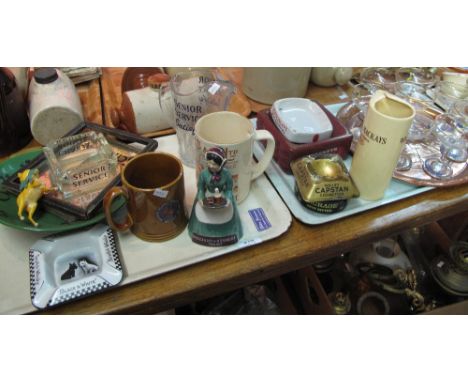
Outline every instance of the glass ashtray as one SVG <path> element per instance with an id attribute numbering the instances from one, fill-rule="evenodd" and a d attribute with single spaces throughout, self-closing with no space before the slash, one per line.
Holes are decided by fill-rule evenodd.
<path id="1" fill-rule="evenodd" d="M 397 82 L 395 70 L 394 68 L 378 67 L 370 67 L 368 68 L 364 68 L 360 75 L 360 81 L 364 83 L 371 83 L 384 88 L 389 91 L 393 93 L 395 92 L 395 86 Z"/>
<path id="2" fill-rule="evenodd" d="M 414 83 L 427 88 L 432 86 L 437 82 L 437 78 L 434 72 L 431 68 L 419 67 L 401 67 L 396 72 L 396 77 L 397 81 L 400 81 Z"/>
<path id="3" fill-rule="evenodd" d="M 119 173 L 117 156 L 109 143 L 102 133 L 98 133 L 94 131 L 89 131 L 84 133 L 57 139 L 48 144 L 44 149 L 44 153 L 48 161 L 52 185 L 58 188 L 65 198 L 70 198 L 85 194 L 105 187 Z"/>

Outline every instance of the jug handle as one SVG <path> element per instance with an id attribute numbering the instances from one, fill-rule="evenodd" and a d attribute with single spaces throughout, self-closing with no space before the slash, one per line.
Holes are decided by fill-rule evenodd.
<path id="1" fill-rule="evenodd" d="M 167 111 L 163 105 L 162 101 L 165 95 L 170 92 L 170 82 L 171 78 L 168 74 L 164 73 L 158 73 L 153 75 L 148 78 L 148 83 L 150 87 L 154 88 L 159 89 L 158 94 L 158 100 L 160 108 L 162 112 L 163 117 L 169 125 L 173 125 L 173 121 L 168 117 Z"/>
<path id="2" fill-rule="evenodd" d="M 273 157 L 275 149 L 276 142 L 273 136 L 269 131 L 263 130 L 255 130 L 254 141 L 261 141 L 263 140 L 267 142 L 266 148 L 265 149 L 263 155 L 255 165 L 253 165 L 252 171 L 251 180 L 254 180 L 264 173 L 264 172 L 269 165 Z"/>

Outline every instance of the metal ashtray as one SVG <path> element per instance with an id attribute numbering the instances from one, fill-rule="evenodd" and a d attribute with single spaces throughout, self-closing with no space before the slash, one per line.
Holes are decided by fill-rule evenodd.
<path id="1" fill-rule="evenodd" d="M 340 156 L 335 154 L 320 154 L 318 155 L 311 155 L 303 157 L 291 163 L 291 168 L 296 180 L 297 195 L 305 206 L 319 213 L 331 213 L 343 210 L 346 206 L 348 199 L 359 196 L 359 192 L 354 184 L 344 163 Z"/>

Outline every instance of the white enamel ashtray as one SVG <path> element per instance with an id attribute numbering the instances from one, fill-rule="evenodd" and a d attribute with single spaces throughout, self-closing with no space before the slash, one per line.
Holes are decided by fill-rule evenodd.
<path id="1" fill-rule="evenodd" d="M 67 235 L 54 235 L 46 237 L 34 243 L 29 252 L 31 299 L 34 306 L 40 309 L 53 306 L 103 291 L 120 283 L 123 277 L 123 273 L 114 232 L 107 225 L 99 224 L 90 229 Z"/>
<path id="2" fill-rule="evenodd" d="M 333 126 L 325 111 L 316 103 L 308 99 L 302 98 L 286 98 L 275 101 L 271 108 L 271 114 L 274 122 L 277 127 L 290 142 L 297 143 L 308 143 L 320 141 L 330 138 L 333 130 Z"/>

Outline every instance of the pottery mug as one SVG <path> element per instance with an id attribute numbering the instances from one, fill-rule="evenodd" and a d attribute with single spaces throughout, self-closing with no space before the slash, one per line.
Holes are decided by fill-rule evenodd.
<path id="1" fill-rule="evenodd" d="M 251 182 L 262 174 L 266 169 L 272 159 L 275 147 L 275 141 L 271 133 L 265 130 L 255 130 L 250 120 L 234 112 L 222 111 L 206 115 L 200 118 L 195 125 L 196 165 L 197 177 L 205 167 L 207 167 L 205 156 L 206 151 L 214 147 L 222 148 L 226 155 L 226 161 L 225 168 L 230 171 L 233 181 L 233 193 L 238 203 L 242 202 L 247 196 L 250 190 Z M 267 141 L 264 154 L 257 164 L 253 162 L 253 146 L 255 141 L 263 141 Z"/>
<path id="2" fill-rule="evenodd" d="M 126 164 L 121 173 L 122 186 L 114 187 L 107 192 L 104 198 L 104 210 L 108 224 L 115 230 L 124 231 L 128 229 L 138 237 L 146 241 L 156 242 L 163 241 L 173 238 L 183 231 L 187 223 L 184 205 L 185 192 L 182 162 L 176 157 L 170 154 L 159 152 L 141 154 L 133 158 Z M 112 200 L 121 195 L 126 199 L 127 207 L 127 214 L 124 223 L 116 222 L 111 213 Z"/>

